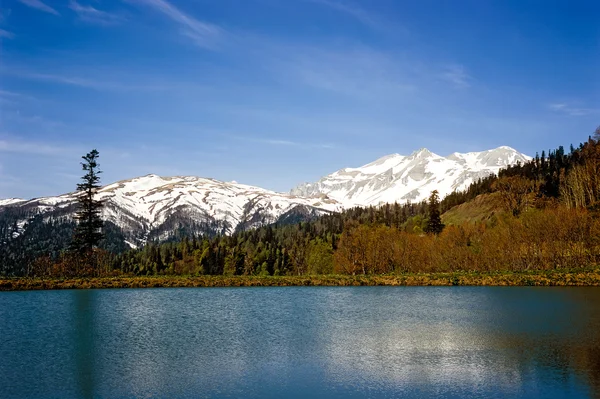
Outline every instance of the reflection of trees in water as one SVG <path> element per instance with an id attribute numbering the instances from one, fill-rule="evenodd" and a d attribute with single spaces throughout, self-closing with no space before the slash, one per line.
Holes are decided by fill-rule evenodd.
<path id="1" fill-rule="evenodd" d="M 578 340 L 570 345 L 564 345 L 562 350 L 573 362 L 578 370 L 582 370 L 582 375 L 586 377 L 593 397 L 600 398 L 600 288 L 596 287 L 589 287 L 585 288 L 573 288 L 565 290 L 571 299 L 575 301 L 578 308 L 578 313 L 573 316 L 573 320 L 576 320 L 581 326 L 581 330 L 578 335 Z"/>
<path id="2" fill-rule="evenodd" d="M 94 369 L 94 336 L 95 328 L 94 317 L 95 291 L 91 290 L 79 290 L 74 292 L 74 312 L 75 316 L 74 325 L 75 332 L 74 336 L 75 364 L 76 379 L 78 383 L 80 396 L 82 398 L 93 398 L 95 392 Z"/>
<path id="3" fill-rule="evenodd" d="M 576 369 L 581 371 L 582 376 L 586 378 L 589 386 L 591 395 L 596 398 L 600 398 L 600 347 L 598 341 L 597 330 L 595 340 L 595 345 L 589 345 L 563 348 L 564 351 L 569 353 Z"/>
<path id="4" fill-rule="evenodd" d="M 549 331 L 546 325 L 538 331 L 528 331 L 524 333 L 498 334 L 495 338 L 500 345 L 517 354 L 516 359 L 522 371 L 533 363 L 547 370 L 553 370 L 552 374 L 564 387 L 573 384 L 573 379 L 589 388 L 591 397 L 600 398 L 600 289 L 593 287 L 585 288 L 577 287 L 575 288 L 543 288 L 534 294 L 549 294 L 567 305 L 556 309 L 557 329 Z M 551 311 L 547 309 L 541 313 L 545 316 L 549 315 Z M 531 315 L 535 318 L 540 315 Z"/>
<path id="5" fill-rule="evenodd" d="M 600 398 L 600 289 L 585 289 L 476 288 L 470 293 L 463 289 L 429 289 L 398 291 L 398 303 L 394 299 L 378 320 L 373 319 L 374 314 L 361 320 L 347 313 L 341 322 L 330 324 L 329 369 L 332 378 L 339 383 L 347 383 L 359 376 L 366 381 L 385 381 L 392 386 L 410 389 L 416 386 L 459 387 L 468 391 L 475 385 L 494 389 L 507 395 L 523 393 L 534 394 L 540 390 L 579 391 Z M 364 299 L 365 307 L 357 310 L 359 314 L 368 313 L 374 297 Z"/>
<path id="6" fill-rule="evenodd" d="M 553 370 L 552 376 L 564 386 L 573 385 L 573 379 L 589 388 L 591 397 L 600 398 L 600 288 L 594 287 L 526 288 L 513 287 L 509 288 L 516 294 L 523 290 L 530 290 L 531 299 L 538 298 L 543 308 L 536 309 L 535 305 L 522 314 L 523 318 L 508 333 L 503 329 L 489 336 L 492 345 L 501 347 L 512 353 L 523 374 L 531 364 L 537 365 L 546 370 Z M 511 304 L 506 309 L 503 319 L 510 321 L 520 309 L 514 309 Z M 531 306 L 526 299 L 522 306 Z M 492 290 L 490 296 L 500 291 Z M 495 298 L 502 301 L 502 294 Z"/>
<path id="7" fill-rule="evenodd" d="M 587 374 L 589 379 L 590 386 L 595 397 L 600 399 L 600 349 L 598 345 L 591 349 L 584 352 L 584 357 L 580 363 L 588 370 Z"/>
<path id="8" fill-rule="evenodd" d="M 545 337 L 526 334 L 514 334 L 502 335 L 490 336 L 490 344 L 496 347 L 511 360 L 507 361 L 513 368 L 513 374 L 520 376 L 520 383 L 535 382 L 543 386 L 549 386 L 557 388 L 562 392 L 567 393 L 575 390 L 580 396 L 582 389 L 589 392 L 592 397 L 600 397 L 600 349 L 597 338 L 579 336 L 580 340 L 562 335 L 552 335 Z"/>

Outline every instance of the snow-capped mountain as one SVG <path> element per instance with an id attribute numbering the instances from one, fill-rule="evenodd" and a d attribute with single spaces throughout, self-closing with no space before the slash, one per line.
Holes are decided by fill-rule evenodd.
<path id="1" fill-rule="evenodd" d="M 11 199 L 0 199 L 0 207 L 6 205 L 12 205 L 21 202 L 25 202 L 25 200 L 21 199 L 13 198 L 9 198 Z"/>
<path id="2" fill-rule="evenodd" d="M 150 238 L 165 239 L 175 230 L 185 227 L 190 231 L 197 233 L 213 232 L 229 234 L 240 228 L 252 228 L 288 219 L 293 220 L 299 217 L 311 217 L 342 209 L 335 200 L 316 198 L 303 198 L 236 183 L 224 182 L 206 178 L 194 177 L 160 177 L 153 174 L 107 185 L 99 190 L 96 198 L 104 202 L 103 218 L 119 227 L 131 245 L 138 245 Z M 60 196 L 35 199 L 29 201 L 17 200 L 6 200 L 0 203 L 0 208 L 11 208 L 12 213 L 21 213 L 25 219 L 39 213 L 50 219 L 62 218 L 69 220 L 75 211 L 76 193 L 70 193 Z M 16 220 L 15 225 L 23 224 L 21 220 Z"/>
<path id="3" fill-rule="evenodd" d="M 345 168 L 324 177 L 315 183 L 304 183 L 291 190 L 292 195 L 307 197 L 324 195 L 339 202 L 345 207 L 372 205 L 397 202 L 404 203 L 408 201 L 418 202 L 427 198 L 433 190 L 438 190 L 441 198 L 456 190 L 464 190 L 473 182 L 483 177 L 498 173 L 501 168 L 532 159 L 510 147 L 503 146 L 488 151 L 464 153 L 454 153 L 446 157 L 439 156 L 424 148 L 414 152 L 408 156 L 397 154 L 385 156 L 373 162 L 358 168 Z"/>

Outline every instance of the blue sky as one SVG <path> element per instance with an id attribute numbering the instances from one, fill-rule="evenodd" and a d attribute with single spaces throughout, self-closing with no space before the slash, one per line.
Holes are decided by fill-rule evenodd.
<path id="1" fill-rule="evenodd" d="M 104 183 L 152 173 L 163 175 L 196 175 L 286 191 L 301 182 L 315 180 L 342 167 L 362 165 L 389 153 L 407 154 L 424 146 L 441 155 L 483 150 L 507 144 L 531 156 L 540 150 L 584 141 L 600 122 L 600 1 L 519 1 L 274 0 L 0 0 L 0 198 L 15 197 L 29 198 L 73 191 L 80 175 L 79 157 L 95 147 L 100 151 Z"/>

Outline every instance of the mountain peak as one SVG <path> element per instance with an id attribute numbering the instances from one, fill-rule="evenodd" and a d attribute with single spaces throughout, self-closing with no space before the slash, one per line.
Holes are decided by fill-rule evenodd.
<path id="1" fill-rule="evenodd" d="M 365 165 L 357 169 L 372 169 L 381 167 L 386 168 L 388 164 L 394 164 L 395 160 L 404 158 L 405 157 L 397 153 L 390 154 L 379 158 L 372 162 Z M 355 168 L 345 168 L 341 170 L 349 172 L 356 170 Z"/>
<path id="2" fill-rule="evenodd" d="M 517 150 L 509 146 L 499 146 L 499 147 L 484 151 L 479 152 L 478 154 L 485 153 L 491 153 L 512 154 L 520 154 Z"/>
<path id="3" fill-rule="evenodd" d="M 379 158 L 375 161 L 373 163 L 381 161 L 385 161 L 391 159 L 400 157 L 404 157 L 398 153 L 392 153 L 394 154 L 389 154 Z"/>
<path id="4" fill-rule="evenodd" d="M 421 148 L 411 153 L 410 157 L 417 158 L 429 157 L 435 154 L 431 152 L 431 151 L 424 147 Z"/>

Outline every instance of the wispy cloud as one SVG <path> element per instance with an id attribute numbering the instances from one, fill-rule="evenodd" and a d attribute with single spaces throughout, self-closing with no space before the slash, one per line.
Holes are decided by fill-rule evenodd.
<path id="1" fill-rule="evenodd" d="M 294 146 L 301 146 L 301 143 L 291 141 L 287 140 L 273 139 L 256 139 L 252 141 L 255 141 L 273 145 Z"/>
<path id="2" fill-rule="evenodd" d="M 0 30 L 0 38 L 3 38 L 12 39 L 15 37 L 14 33 L 1 29 Z"/>
<path id="3" fill-rule="evenodd" d="M 77 163 L 80 155 L 85 153 L 86 149 L 70 143 L 61 143 L 21 138 L 22 133 L 18 136 L 0 131 L 0 156 L 5 168 L 0 173 L 0 198 L 20 197 L 25 198 L 39 197 L 42 193 L 55 195 L 66 192 L 71 190 L 74 180 L 62 178 L 57 172 L 65 170 L 77 170 Z M 21 168 L 22 163 L 31 164 L 28 168 Z M 40 165 L 40 159 L 45 160 Z"/>
<path id="4" fill-rule="evenodd" d="M 80 149 L 71 148 L 64 146 L 59 146 L 41 142 L 25 141 L 10 139 L 0 139 L 0 153 L 16 153 L 23 154 L 42 155 L 59 156 L 67 154 L 76 154 L 82 151 Z"/>
<path id="5" fill-rule="evenodd" d="M 222 38 L 224 33 L 223 29 L 211 23 L 200 21 L 190 15 L 185 13 L 170 3 L 165 0 L 127 0 L 128 2 L 145 5 L 163 14 L 180 26 L 180 33 L 189 38 L 198 46 L 209 49 L 213 49 L 217 46 L 217 42 Z"/>
<path id="6" fill-rule="evenodd" d="M 415 73 L 409 63 L 393 56 L 368 48 L 358 47 L 347 49 L 320 47 L 295 46 L 290 49 L 289 45 L 278 51 L 278 56 L 273 59 L 271 67 L 274 74 L 281 75 L 284 80 L 297 82 L 312 88 L 344 96 L 371 101 L 375 98 L 383 98 L 391 95 L 396 96 L 417 91 Z"/>
<path id="7" fill-rule="evenodd" d="M 30 97 L 23 94 L 11 91 L 5 90 L 0 89 L 0 96 L 15 97 Z"/>
<path id="8" fill-rule="evenodd" d="M 75 12 L 80 20 L 88 23 L 104 25 L 111 25 L 119 23 L 124 21 L 124 18 L 122 16 L 97 9 L 91 6 L 87 6 L 79 4 L 76 0 L 71 0 L 69 4 L 69 8 Z"/>
<path id="9" fill-rule="evenodd" d="M 15 103 L 20 99 L 31 99 L 31 97 L 18 93 L 10 91 L 0 89 L 0 102 L 9 103 Z"/>
<path id="10" fill-rule="evenodd" d="M 60 15 L 55 9 L 42 2 L 41 0 L 19 0 L 21 3 L 29 7 L 37 10 L 55 15 Z"/>
<path id="11" fill-rule="evenodd" d="M 350 16 L 363 24 L 368 26 L 377 28 L 381 26 L 380 22 L 377 18 L 358 6 L 352 5 L 348 3 L 336 0 L 308 0 L 310 2 L 325 6 L 338 11 L 346 14 Z"/>
<path id="12" fill-rule="evenodd" d="M 16 126 L 15 125 L 22 127 L 26 125 L 29 130 L 34 130 L 38 133 L 46 133 L 52 131 L 63 131 L 67 126 L 64 122 L 57 120 L 47 118 L 40 115 L 22 112 L 18 110 L 8 110 L 4 112 L 2 122 L 6 122 L 6 125 Z"/>
<path id="13" fill-rule="evenodd" d="M 226 135 L 229 137 L 236 140 L 265 144 L 269 145 L 278 146 L 294 147 L 308 149 L 331 149 L 335 147 L 333 144 L 327 143 L 308 143 L 283 139 L 275 138 L 253 137 L 249 135 L 248 136 L 232 135 Z"/>
<path id="14" fill-rule="evenodd" d="M 371 11 L 369 11 L 345 0 L 303 0 L 321 6 L 326 7 L 345 15 L 351 18 L 370 29 L 376 31 L 387 34 L 392 34 L 396 36 L 400 35 L 402 37 L 406 36 L 409 32 L 406 26 L 396 21 L 393 22 L 384 16 Z"/>
<path id="15" fill-rule="evenodd" d="M 17 76 L 21 78 L 44 81 L 86 88 L 97 89 L 105 89 L 110 88 L 114 85 L 110 83 L 89 79 L 82 78 L 74 76 L 67 76 L 43 73 L 39 73 L 19 70 L 3 70 L 2 72 Z"/>
<path id="16" fill-rule="evenodd" d="M 440 78 L 449 82 L 457 88 L 467 88 L 471 86 L 472 77 L 465 70 L 464 66 L 460 65 L 448 65 L 440 75 Z"/>
<path id="17" fill-rule="evenodd" d="M 102 91 L 115 91 L 119 92 L 128 91 L 160 91 L 169 90 L 180 86 L 172 84 L 155 84 L 156 78 L 148 78 L 138 84 L 132 83 L 130 78 L 128 83 L 123 83 L 126 79 L 122 81 L 115 81 L 104 79 L 101 75 L 96 77 L 82 77 L 74 75 L 66 75 L 46 73 L 39 73 L 27 70 L 19 69 L 0 68 L 0 74 L 5 74 L 15 76 L 24 79 L 43 81 L 51 83 Z"/>
<path id="18" fill-rule="evenodd" d="M 586 116 L 600 114 L 600 108 L 595 108 L 575 107 L 570 105 L 566 103 L 556 103 L 548 105 L 549 109 L 556 112 L 565 114 L 571 116 Z"/>

